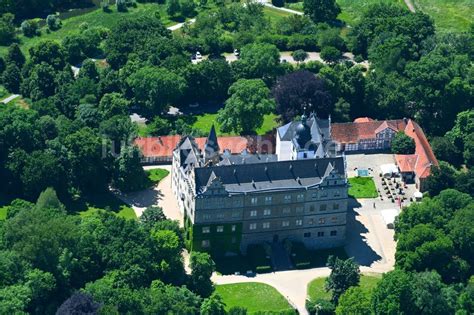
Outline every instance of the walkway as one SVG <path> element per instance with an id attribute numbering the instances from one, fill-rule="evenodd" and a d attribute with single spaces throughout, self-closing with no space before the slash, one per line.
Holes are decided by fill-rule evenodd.
<path id="1" fill-rule="evenodd" d="M 415 13 L 415 8 L 413 4 L 412 0 L 404 0 L 404 1 L 408 8 L 411 12 Z"/>
<path id="2" fill-rule="evenodd" d="M 192 19 L 191 19 L 185 22 L 176 24 L 166 28 L 169 29 L 167 30 L 173 31 L 177 30 L 184 26 L 185 23 L 192 24 L 197 20 L 194 18 Z"/>
<path id="3" fill-rule="evenodd" d="M 304 15 L 304 13 L 303 12 L 290 9 L 283 7 L 277 7 L 268 2 L 260 1 L 263 5 L 268 7 L 274 9 L 290 13 L 298 15 Z"/>
<path id="4" fill-rule="evenodd" d="M 14 95 L 11 95 L 8 97 L 2 100 L 1 103 L 6 104 L 15 99 L 21 96 L 17 94 L 12 94 Z"/>

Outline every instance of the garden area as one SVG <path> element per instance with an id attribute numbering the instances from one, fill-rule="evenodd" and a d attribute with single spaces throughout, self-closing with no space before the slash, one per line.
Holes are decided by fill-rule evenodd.
<path id="1" fill-rule="evenodd" d="M 216 286 L 216 291 L 222 298 L 226 306 L 226 311 L 233 307 L 238 306 L 243 307 L 247 309 L 248 314 L 254 314 L 258 312 L 291 312 L 293 309 L 283 296 L 274 288 L 266 284 L 249 282 L 251 283 L 241 283 L 221 285 Z"/>
<path id="2" fill-rule="evenodd" d="M 337 257 L 341 259 L 347 259 L 347 255 L 343 247 L 333 248 L 329 249 L 313 250 L 309 250 L 305 247 L 303 243 L 296 242 L 292 242 L 291 249 L 291 258 L 293 265 L 295 269 L 306 269 L 326 266 L 327 261 L 329 256 L 333 256 Z"/>
<path id="3" fill-rule="evenodd" d="M 348 179 L 350 185 L 348 195 L 354 198 L 376 198 L 378 195 L 374 180 L 370 177 L 353 177 Z"/>
<path id="4" fill-rule="evenodd" d="M 147 170 L 145 171 L 149 180 L 152 184 L 152 185 L 156 185 L 163 179 L 167 176 L 169 175 L 169 171 L 165 169 L 158 168 L 156 169 Z"/>
<path id="5" fill-rule="evenodd" d="M 320 277 L 322 278 L 317 278 L 310 282 L 308 286 L 308 299 L 314 301 L 318 299 L 322 299 L 329 300 L 331 299 L 331 293 L 325 290 L 325 283 L 326 277 Z M 359 287 L 365 291 L 369 293 L 374 289 L 377 284 L 381 279 L 382 275 L 380 274 L 371 273 L 369 274 L 361 274 L 360 279 Z"/>

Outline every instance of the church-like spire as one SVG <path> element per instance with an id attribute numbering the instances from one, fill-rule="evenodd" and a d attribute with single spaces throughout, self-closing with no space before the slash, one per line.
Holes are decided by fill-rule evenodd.
<path id="1" fill-rule="evenodd" d="M 214 125 L 212 125 L 210 132 L 205 144 L 204 149 L 204 159 L 207 160 L 214 160 L 218 158 L 220 149 L 218 143 L 216 132 Z"/>

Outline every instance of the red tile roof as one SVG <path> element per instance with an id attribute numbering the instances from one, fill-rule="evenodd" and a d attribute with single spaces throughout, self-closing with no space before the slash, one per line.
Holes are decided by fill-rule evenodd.
<path id="1" fill-rule="evenodd" d="M 226 149 L 230 150 L 234 154 L 238 154 L 246 149 L 251 152 L 270 153 L 274 153 L 274 143 L 273 136 L 249 136 L 245 137 L 235 136 L 224 136 L 222 137 L 218 137 L 218 144 L 222 151 Z M 148 137 L 135 139 L 135 143 L 140 149 L 144 157 L 171 157 L 174 150 L 181 137 L 180 135 L 174 135 L 170 136 Z M 207 137 L 198 137 L 195 140 L 199 148 L 203 151 Z"/>
<path id="2" fill-rule="evenodd" d="M 335 123 L 331 125 L 331 132 L 333 140 L 342 143 L 356 143 L 362 139 L 372 139 L 376 138 L 376 134 L 386 128 L 390 128 L 397 131 L 404 130 L 406 123 L 402 120 L 396 120 L 380 121 L 370 120 L 368 121 L 359 122 L 341 123 Z"/>

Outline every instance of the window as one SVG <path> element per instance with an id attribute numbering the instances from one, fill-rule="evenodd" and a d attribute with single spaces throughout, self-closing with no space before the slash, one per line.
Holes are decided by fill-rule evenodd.
<path id="1" fill-rule="evenodd" d="M 287 227 L 291 224 L 290 223 L 289 221 L 282 221 L 282 227 Z"/>
<path id="2" fill-rule="evenodd" d="M 328 195 L 327 191 L 322 191 L 320 195 L 322 199 L 323 198 L 328 196 Z"/>
<path id="3" fill-rule="evenodd" d="M 210 220 L 211 219 L 211 215 L 209 214 L 203 214 L 203 220 Z"/>
<path id="4" fill-rule="evenodd" d="M 232 225 L 231 229 L 233 233 L 234 232 L 236 231 L 236 225 Z"/>
<path id="5" fill-rule="evenodd" d="M 257 226 L 257 224 L 256 223 L 252 223 L 249 225 L 249 229 L 251 230 L 255 230 Z"/>
<path id="6" fill-rule="evenodd" d="M 296 206 L 296 212 L 298 213 L 303 212 L 303 207 L 302 206 L 298 206 L 297 208 Z"/>
<path id="7" fill-rule="evenodd" d="M 271 209 L 264 209 L 264 215 L 266 216 L 271 215 Z"/>
<path id="8" fill-rule="evenodd" d="M 240 212 L 238 211 L 233 211 L 232 214 L 232 218 L 236 218 L 240 217 Z"/>
<path id="9" fill-rule="evenodd" d="M 270 223 L 268 222 L 264 222 L 263 224 L 263 228 L 266 229 L 270 228 Z"/>
<path id="10" fill-rule="evenodd" d="M 203 227 L 202 229 L 202 233 L 205 234 L 210 233 L 210 227 Z"/>
<path id="11" fill-rule="evenodd" d="M 337 222 L 337 217 L 332 217 L 331 220 L 333 223 Z"/>
<path id="12" fill-rule="evenodd" d="M 331 237 L 332 236 L 336 236 L 337 235 L 337 231 L 335 230 L 334 230 L 330 232 Z"/>
<path id="13" fill-rule="evenodd" d="M 312 199 L 317 199 L 317 193 L 312 193 Z"/>
<path id="14" fill-rule="evenodd" d="M 315 206 L 314 205 L 310 205 L 310 212 L 314 212 L 315 210 Z"/>
<path id="15" fill-rule="evenodd" d="M 283 208 L 282 213 L 285 214 L 290 214 L 291 213 L 291 209 L 289 208 Z"/>
<path id="16" fill-rule="evenodd" d="M 256 205 L 258 201 L 258 198 L 256 197 L 252 197 L 251 199 L 251 203 L 252 205 Z"/>
<path id="17" fill-rule="evenodd" d="M 321 204 L 320 207 L 320 211 L 326 211 L 327 209 L 327 205 L 325 204 Z"/>
<path id="18" fill-rule="evenodd" d="M 225 213 L 219 213 L 216 215 L 217 219 L 223 219 L 225 215 L 223 214 Z"/>
<path id="19" fill-rule="evenodd" d="M 338 210 L 339 208 L 339 204 L 338 203 L 334 203 L 333 206 L 333 210 Z"/>
<path id="20" fill-rule="evenodd" d="M 301 219 L 297 219 L 296 221 L 296 225 L 299 226 L 300 226 L 304 223 L 303 222 Z"/>
<path id="21" fill-rule="evenodd" d="M 309 223 L 308 221 L 309 225 L 313 225 L 314 223 L 314 219 L 309 219 Z"/>
<path id="22" fill-rule="evenodd" d="M 324 219 L 326 218 L 319 218 L 319 224 L 324 224 L 326 220 Z"/>
<path id="23" fill-rule="evenodd" d="M 267 204 L 267 205 L 272 203 L 272 197 L 270 196 L 266 196 L 265 199 L 265 204 Z"/>
<path id="24" fill-rule="evenodd" d="M 319 237 L 324 237 L 324 232 L 318 232 L 317 235 Z"/>
<path id="25" fill-rule="evenodd" d="M 202 240 L 201 245 L 203 248 L 207 248 L 210 247 L 210 241 L 208 240 Z"/>
<path id="26" fill-rule="evenodd" d="M 334 197 L 339 197 L 340 195 L 339 189 L 338 191 L 337 189 L 334 193 Z M 337 184 L 337 181 L 335 181 L 335 184 Z"/>
<path id="27" fill-rule="evenodd" d="M 224 231 L 224 227 L 222 226 L 217 226 L 217 232 L 222 233 Z"/>
<path id="28" fill-rule="evenodd" d="M 311 233 L 310 232 L 306 232 L 305 234 L 304 232 L 304 237 L 307 238 L 311 237 Z"/>
<path id="29" fill-rule="evenodd" d="M 291 195 L 285 195 L 284 198 L 284 202 L 286 203 L 290 203 L 291 201 Z"/>
<path id="30" fill-rule="evenodd" d="M 250 216 L 253 217 L 257 216 L 257 210 L 253 210 L 250 212 Z"/>
<path id="31" fill-rule="evenodd" d="M 304 199 L 304 194 L 298 194 L 297 197 L 298 202 L 299 201 L 303 201 Z"/>

